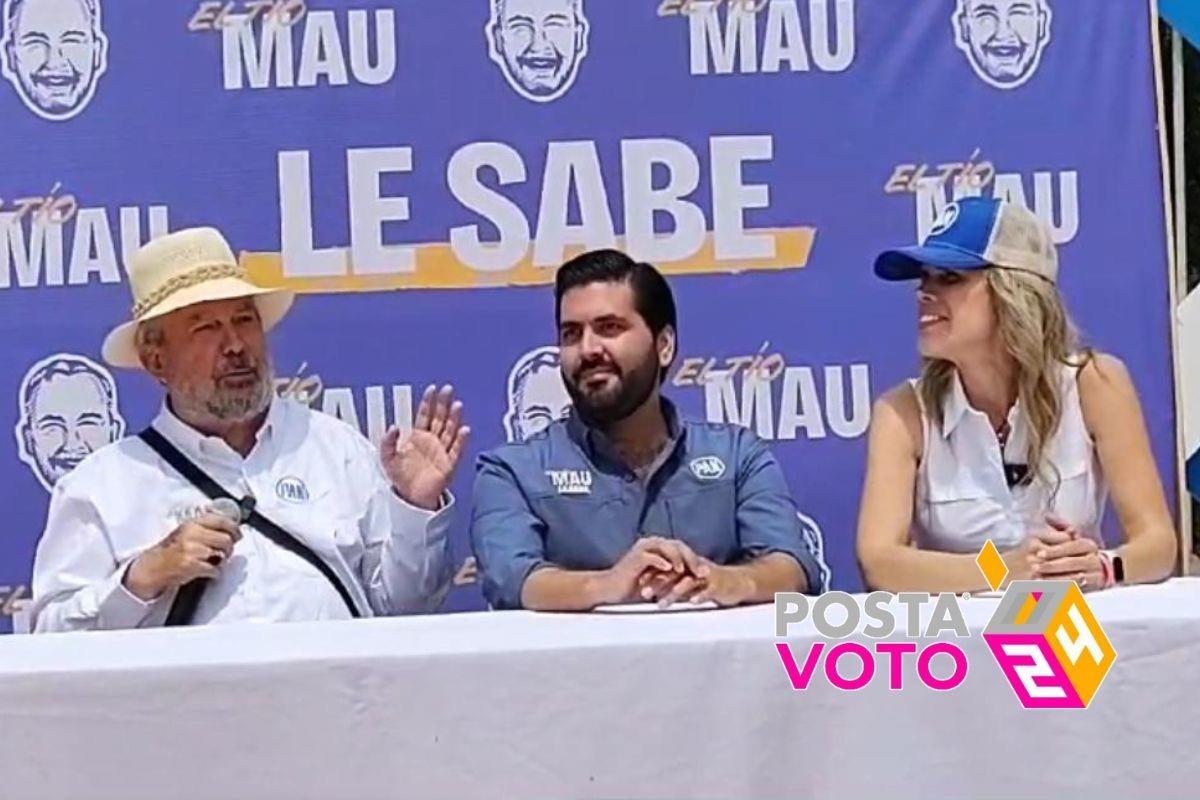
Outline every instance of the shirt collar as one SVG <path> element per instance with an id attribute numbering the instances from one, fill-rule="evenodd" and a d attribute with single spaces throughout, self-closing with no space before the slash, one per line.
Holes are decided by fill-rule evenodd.
<path id="1" fill-rule="evenodd" d="M 219 437 L 204 434 L 179 418 L 171 408 L 168 399 L 164 401 L 153 423 L 154 428 L 186 452 L 196 453 L 208 456 L 219 454 L 236 453 Z M 271 441 L 276 434 L 282 422 L 284 403 L 276 398 L 272 400 L 263 424 L 256 433 L 256 441 L 259 445 Z"/>
<path id="2" fill-rule="evenodd" d="M 568 433 L 575 442 L 581 446 L 590 458 L 595 458 L 596 454 L 601 454 L 617 463 L 621 463 L 615 449 L 606 436 L 599 430 L 589 427 L 573 408 L 566 418 Z M 673 450 L 683 438 L 684 430 L 676 406 L 665 397 L 660 397 L 661 408 L 667 428 L 668 436 L 667 450 Z"/>
<path id="3" fill-rule="evenodd" d="M 984 417 L 983 413 L 971 406 L 957 370 L 954 370 L 951 385 L 943 404 L 942 433 L 944 439 L 949 437 L 968 413 Z M 1021 424 L 1020 402 L 1018 399 L 1009 411 L 1007 417 L 1010 433 L 1010 440 Z"/>
<path id="4" fill-rule="evenodd" d="M 950 388 L 943 403 L 942 434 L 944 438 L 948 438 L 953 432 L 970 407 L 957 370 L 954 370 Z"/>

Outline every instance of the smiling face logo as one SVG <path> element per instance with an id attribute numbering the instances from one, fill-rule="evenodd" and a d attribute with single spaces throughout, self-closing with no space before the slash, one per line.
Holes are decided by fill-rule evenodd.
<path id="1" fill-rule="evenodd" d="M 0 72 L 13 86 L 26 107 L 42 118 L 53 121 L 69 120 L 83 111 L 93 98 L 100 78 L 106 70 L 108 41 L 102 29 L 100 0 L 5 0 L 2 19 L 4 32 L 0 40 Z"/>
<path id="2" fill-rule="evenodd" d="M 36 363 L 27 372 L 18 391 L 19 416 L 15 429 L 19 457 L 31 470 L 43 487 L 49 490 L 91 453 L 119 439 L 124 434 L 125 422 L 118 409 L 116 384 L 108 370 L 84 356 L 60 352 Z"/>
<path id="3" fill-rule="evenodd" d="M 491 60 L 499 66 L 511 87 L 526 99 L 540 103 L 548 103 L 564 95 L 573 85 L 582 61 L 587 55 L 589 27 L 583 8 L 583 0 L 491 0 L 491 16 L 485 28 Z"/>
<path id="4" fill-rule="evenodd" d="M 502 422 L 508 442 L 520 442 L 545 429 L 568 413 L 571 407 L 571 400 L 561 376 L 559 349 L 553 345 L 530 350 L 517 359 L 510 371 L 507 384 L 507 409 Z"/>
<path id="5" fill-rule="evenodd" d="M 980 78 L 994 87 L 1005 90 L 1018 88 L 1031 79 L 1038 69 L 1042 55 L 1051 38 L 1052 12 L 1048 0 L 958 0 L 953 19 L 956 45 L 967 57 L 973 69 Z"/>

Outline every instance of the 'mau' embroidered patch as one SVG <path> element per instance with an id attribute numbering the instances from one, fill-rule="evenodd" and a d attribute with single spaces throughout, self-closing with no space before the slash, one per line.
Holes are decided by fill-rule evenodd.
<path id="1" fill-rule="evenodd" d="M 587 470 L 547 470 L 546 474 L 559 494 L 576 495 L 585 495 L 590 494 L 592 483 L 592 473 Z"/>

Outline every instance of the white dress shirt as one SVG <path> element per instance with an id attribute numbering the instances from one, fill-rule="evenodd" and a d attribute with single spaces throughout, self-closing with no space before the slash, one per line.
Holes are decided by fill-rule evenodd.
<path id="1" fill-rule="evenodd" d="M 941 428 L 934 427 L 923 407 L 924 451 L 918 474 L 915 503 L 915 541 L 920 548 L 951 552 L 977 553 L 989 537 L 1001 551 L 1022 544 L 1030 528 L 1045 528 L 1047 515 L 1055 515 L 1101 544 L 1101 523 L 1107 500 L 1107 487 L 1080 403 L 1076 368 L 1063 365 L 1059 376 L 1063 419 L 1047 444 L 1048 475 L 1035 475 L 1028 484 L 1008 487 L 1003 464 L 1025 464 L 1029 438 L 1028 420 L 1017 402 L 1008 415 L 1010 432 L 1002 458 L 996 435 L 986 415 L 970 405 L 957 373 L 945 398 Z M 919 400 L 919 384 L 912 382 Z"/>
<path id="2" fill-rule="evenodd" d="M 441 603 L 449 586 L 448 530 L 452 498 L 436 513 L 414 508 L 395 494 L 369 441 L 346 423 L 289 400 L 274 399 L 251 452 L 244 458 L 219 438 L 203 435 L 180 420 L 165 405 L 152 425 L 235 497 L 254 495 L 258 511 L 306 544 L 337 572 L 363 616 L 431 611 Z M 132 628 L 163 624 L 175 594 L 174 590 L 145 603 L 123 587 L 122 577 L 134 559 L 185 521 L 204 512 L 212 502 L 138 438 L 130 437 L 97 451 L 56 484 L 34 564 L 32 617 L 35 631 Z M 193 620 L 194 624 L 248 621 L 295 621 L 350 618 L 350 613 L 335 588 L 311 565 L 267 539 L 251 526 L 241 526 L 243 536 L 204 593 Z"/>

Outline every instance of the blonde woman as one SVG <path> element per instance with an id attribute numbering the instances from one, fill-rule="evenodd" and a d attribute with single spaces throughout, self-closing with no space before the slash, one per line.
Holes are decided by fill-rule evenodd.
<path id="1" fill-rule="evenodd" d="M 995 200 L 972 197 L 950 204 L 923 245 L 884 252 L 874 266 L 881 279 L 917 281 L 918 345 L 924 364 L 920 379 L 899 385 L 876 403 L 870 428 L 868 462 L 858 524 L 857 552 L 868 585 L 894 591 L 964 592 L 986 588 L 974 558 L 989 537 L 1000 550 L 1012 579 L 1072 579 L 1086 590 L 1163 579 L 1175 566 L 1176 538 L 1150 447 L 1136 391 L 1123 364 L 1113 356 L 1081 350 L 1056 286 L 1058 257 L 1046 226 L 1025 208 Z M 1101 542 L 1101 522 L 1110 489 L 1125 541 L 1113 549 Z"/>

